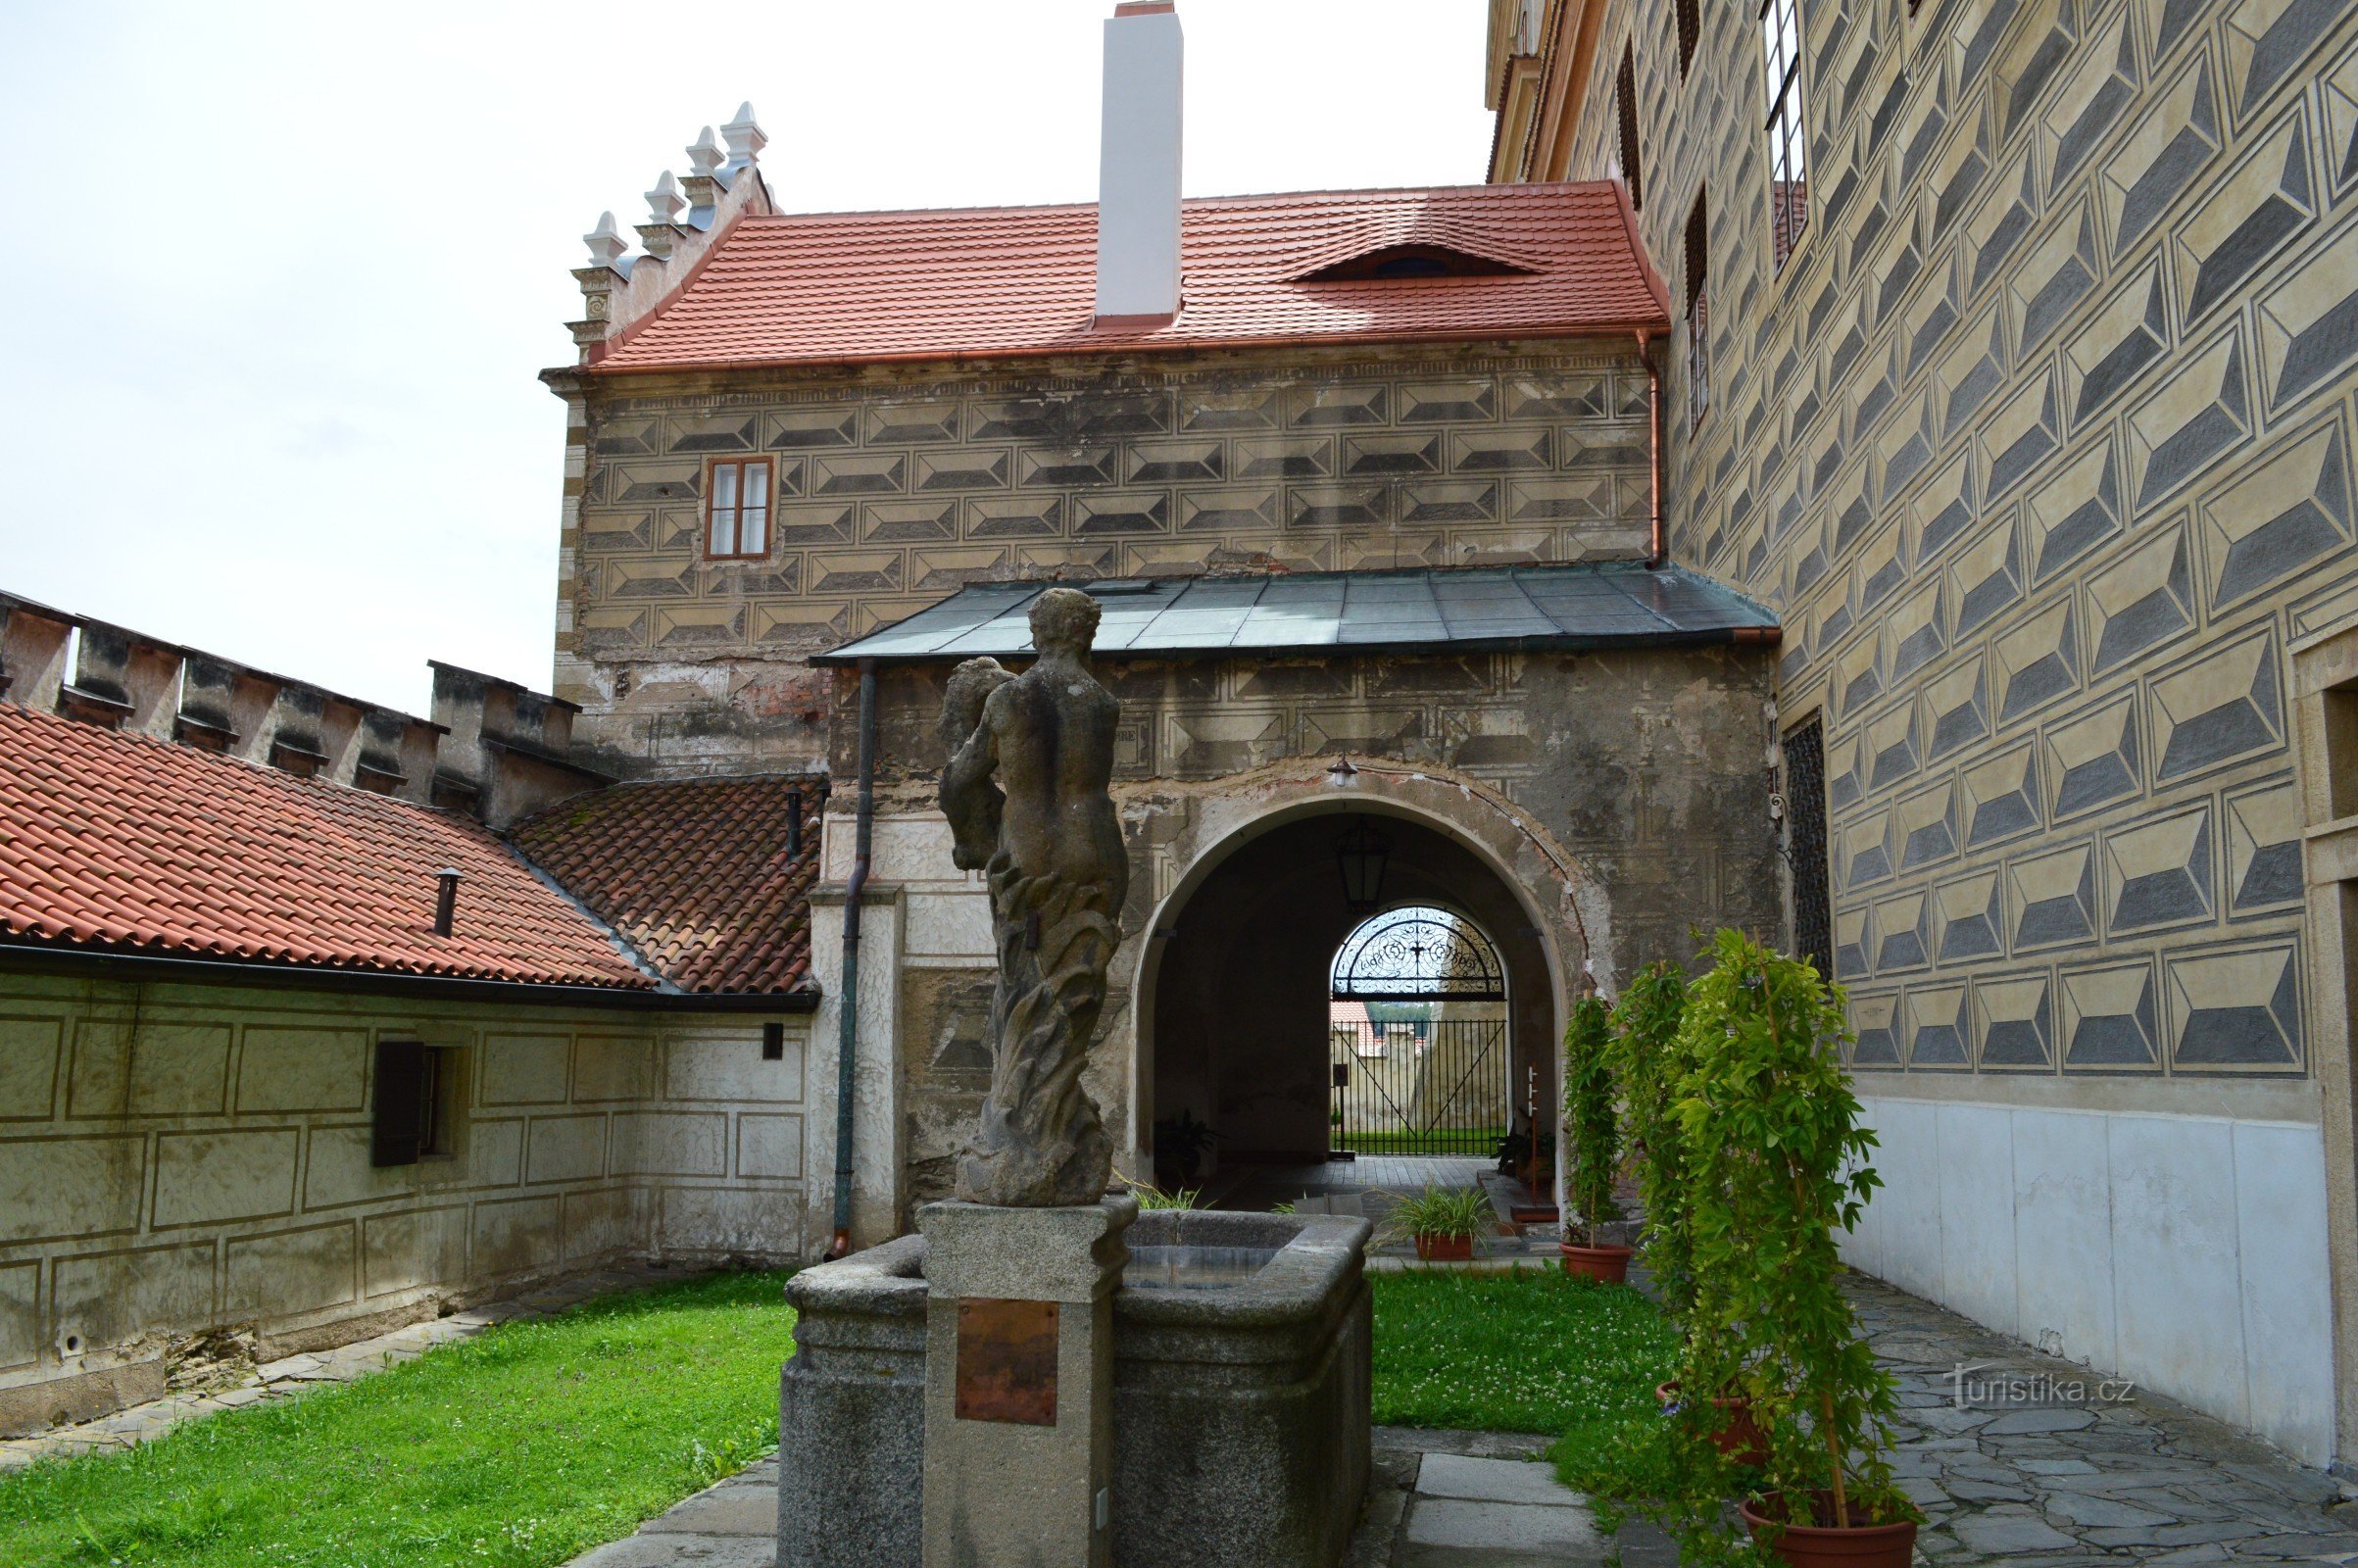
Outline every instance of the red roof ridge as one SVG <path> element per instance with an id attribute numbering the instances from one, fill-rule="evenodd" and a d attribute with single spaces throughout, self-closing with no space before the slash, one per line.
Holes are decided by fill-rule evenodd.
<path id="1" fill-rule="evenodd" d="M 1530 181 L 1505 184 L 1474 182 L 1425 186 L 1336 186 L 1295 191 L 1254 191 L 1182 197 L 1182 209 L 1229 205 L 1280 203 L 1326 199 L 1479 194 L 1488 199 L 1507 201 L 1565 189 L 1615 185 L 1615 180 Z M 736 222 L 756 226 L 806 220 L 845 219 L 933 218 L 956 215 L 1013 215 L 1093 211 L 1100 205 L 1095 199 L 1055 202 L 1023 202 L 869 208 L 834 208 L 743 215 Z"/>

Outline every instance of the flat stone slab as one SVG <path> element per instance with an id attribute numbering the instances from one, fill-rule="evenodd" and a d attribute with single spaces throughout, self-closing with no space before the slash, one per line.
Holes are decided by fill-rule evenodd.
<path id="1" fill-rule="evenodd" d="M 765 1480 L 742 1476 L 699 1494 L 640 1527 L 643 1534 L 703 1534 L 774 1538 L 778 1528 L 779 1503 L 774 1473 Z"/>
<path id="2" fill-rule="evenodd" d="M 1585 1507 L 1585 1499 L 1558 1482 L 1551 1465 L 1525 1461 L 1462 1456 L 1446 1453 L 1428 1453 L 1423 1456 L 1415 1490 L 1420 1496 L 1568 1507 Z"/>
<path id="3" fill-rule="evenodd" d="M 736 1536 L 697 1536 L 658 1533 L 636 1535 L 598 1548 L 574 1560 L 567 1568 L 775 1568 L 775 1540 Z"/>
<path id="4" fill-rule="evenodd" d="M 1411 1544 L 1539 1554 L 1555 1563 L 1602 1562 L 1605 1545 L 1585 1506 L 1494 1502 L 1420 1495 L 1411 1507 L 1405 1537 Z"/>

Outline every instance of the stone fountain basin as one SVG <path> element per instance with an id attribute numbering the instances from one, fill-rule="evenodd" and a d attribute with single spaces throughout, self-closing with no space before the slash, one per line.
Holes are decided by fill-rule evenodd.
<path id="1" fill-rule="evenodd" d="M 1181 1562 L 1215 1568 L 1329 1568 L 1341 1558 L 1367 1487 L 1370 1447 L 1370 1304 L 1363 1269 L 1369 1223 L 1353 1217 L 1162 1210 L 1143 1213 L 1124 1237 L 1134 1254 L 1113 1300 L 1112 1560 L 1122 1568 L 1158 1568 Z M 926 1285 L 923 1238 L 913 1235 L 794 1276 L 785 1293 L 798 1312 L 796 1352 L 781 1380 L 779 1568 L 916 1567 L 920 1558 Z"/>

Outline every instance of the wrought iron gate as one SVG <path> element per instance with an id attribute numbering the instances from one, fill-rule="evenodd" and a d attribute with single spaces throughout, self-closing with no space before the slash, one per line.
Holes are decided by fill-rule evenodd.
<path id="1" fill-rule="evenodd" d="M 1512 1121 L 1505 1019 L 1448 1017 L 1352 1020 L 1332 1025 L 1332 1088 L 1331 1148 L 1365 1154 L 1439 1154 L 1493 1155 Z"/>
<path id="2" fill-rule="evenodd" d="M 1449 910 L 1407 906 L 1377 915 L 1356 928 L 1337 956 L 1332 974 L 1330 1148 L 1354 1153 L 1491 1155 L 1513 1122 L 1510 1054 L 1506 1029 L 1504 973 L 1496 950 L 1477 926 Z"/>

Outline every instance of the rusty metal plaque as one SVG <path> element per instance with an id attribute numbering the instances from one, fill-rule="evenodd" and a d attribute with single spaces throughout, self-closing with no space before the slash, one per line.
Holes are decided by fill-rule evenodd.
<path id="1" fill-rule="evenodd" d="M 958 1419 L 1048 1426 L 1056 1424 L 1057 1302 L 992 1298 L 969 1298 L 959 1301 L 954 1410 Z"/>

